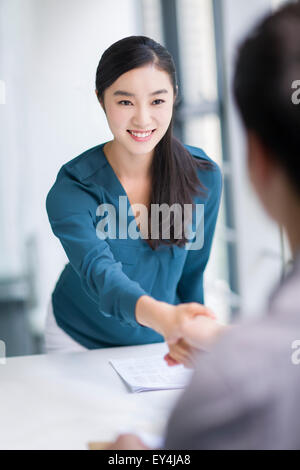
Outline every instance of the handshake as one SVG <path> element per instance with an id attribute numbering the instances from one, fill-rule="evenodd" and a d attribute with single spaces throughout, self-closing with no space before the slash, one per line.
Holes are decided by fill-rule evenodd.
<path id="1" fill-rule="evenodd" d="M 211 345 L 215 340 L 227 327 L 218 323 L 215 316 L 211 310 L 203 305 L 198 303 L 184 303 L 175 306 L 167 303 L 158 301 L 148 296 L 141 296 L 136 303 L 136 308 L 135 312 L 137 321 L 142 325 L 152 328 L 162 335 L 167 343 L 169 348 L 169 352 L 164 358 L 170 367 L 178 364 L 182 364 L 187 367 L 193 368 L 195 364 L 195 353 L 200 350 L 205 351 L 209 351 Z M 89 448 L 99 448 L 109 450 L 144 450 L 149 449 L 139 437 L 133 434 L 124 434 L 119 436 L 115 441 L 104 446 L 100 444 L 101 447 L 91 447 Z"/>
<path id="2" fill-rule="evenodd" d="M 210 309 L 199 303 L 183 303 L 175 306 L 164 302 L 158 301 L 148 296 L 141 296 L 138 300 L 136 306 L 136 320 L 142 325 L 152 328 L 163 336 L 169 348 L 169 352 L 164 358 L 170 367 L 178 364 L 182 364 L 190 368 L 194 366 L 195 353 L 200 350 L 207 352 L 214 341 L 227 327 L 217 322 L 214 314 Z"/>

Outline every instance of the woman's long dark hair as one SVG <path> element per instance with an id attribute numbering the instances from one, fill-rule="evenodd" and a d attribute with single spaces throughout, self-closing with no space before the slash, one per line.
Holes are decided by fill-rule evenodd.
<path id="1" fill-rule="evenodd" d="M 247 129 L 255 132 L 256 134 L 271 152 L 271 156 L 284 170 L 292 185 L 300 197 L 300 104 L 296 105 L 292 98 L 296 91 L 292 86 L 295 81 L 300 80 L 300 3 L 285 5 L 274 13 L 265 17 L 240 46 L 237 57 L 234 80 L 234 95 L 243 121 Z"/>
<path id="2" fill-rule="evenodd" d="M 191 204 L 194 208 L 193 195 L 203 195 L 205 188 L 201 183 L 197 174 L 197 168 L 209 169 L 213 166 L 207 161 L 194 158 L 173 134 L 173 116 L 168 129 L 164 136 L 155 148 L 152 162 L 151 173 L 152 181 L 151 204 L 166 204 L 170 207 L 174 204 L 179 204 L 182 208 L 182 214 L 184 214 L 184 204 Z M 175 96 L 177 92 L 177 80 L 175 66 L 171 55 L 163 46 L 148 37 L 142 36 L 130 36 L 116 42 L 103 53 L 97 69 L 96 78 L 96 87 L 99 101 L 103 103 L 104 91 L 110 86 L 123 74 L 135 68 L 153 64 L 160 70 L 167 72 L 171 80 Z M 170 219 L 170 239 L 164 240 L 162 232 L 162 220 L 159 221 L 159 238 L 146 240 L 154 250 L 161 244 L 171 244 L 182 246 L 187 242 L 184 232 L 184 227 L 188 225 L 189 220 L 182 220 L 182 238 L 175 238 L 174 216 Z M 151 227 L 151 211 L 149 211 L 148 227 Z"/>

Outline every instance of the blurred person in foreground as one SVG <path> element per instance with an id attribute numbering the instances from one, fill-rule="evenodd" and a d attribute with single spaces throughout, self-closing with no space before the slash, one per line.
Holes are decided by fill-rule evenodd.
<path id="1" fill-rule="evenodd" d="M 212 319 L 201 317 L 195 318 L 194 327 L 186 330 L 185 343 L 197 348 L 211 349 L 208 354 L 198 353 L 192 381 L 179 399 L 169 419 L 165 434 L 164 449 L 300 449 L 300 406 L 298 400 L 300 389 L 300 164 L 300 91 L 299 83 L 300 79 L 300 3 L 287 5 L 260 22 L 239 48 L 234 77 L 234 96 L 246 131 L 248 150 L 248 169 L 250 179 L 267 213 L 286 231 L 293 256 L 293 266 L 287 277 L 273 290 L 265 316 L 243 322 L 222 332 Z M 146 449 L 145 445 L 134 435 L 121 435 L 109 449 Z M 169 363 L 185 362 L 186 346 L 179 343 L 170 345 Z M 211 325 L 210 336 L 207 328 L 202 328 L 203 323 Z"/>

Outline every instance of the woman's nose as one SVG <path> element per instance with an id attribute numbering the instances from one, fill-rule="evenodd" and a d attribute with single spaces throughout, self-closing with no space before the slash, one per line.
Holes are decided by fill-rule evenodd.
<path id="1" fill-rule="evenodd" d="M 138 129 L 148 130 L 148 126 L 151 125 L 152 120 L 151 116 L 150 111 L 147 107 L 145 107 L 139 106 L 141 107 L 137 107 L 135 113 L 134 118 L 134 122 Z"/>

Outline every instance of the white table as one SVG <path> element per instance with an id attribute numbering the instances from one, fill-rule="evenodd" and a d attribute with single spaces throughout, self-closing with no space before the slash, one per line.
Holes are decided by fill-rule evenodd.
<path id="1" fill-rule="evenodd" d="M 89 441 L 106 441 L 115 438 L 119 430 L 128 429 L 162 436 L 168 416 L 182 390 L 146 392 L 137 394 L 130 393 L 121 379 L 108 362 L 111 359 L 165 353 L 168 347 L 163 343 L 147 345 L 104 349 L 78 353 L 25 356 L 6 359 L 6 364 L 0 366 L 0 449 L 86 449 Z"/>

